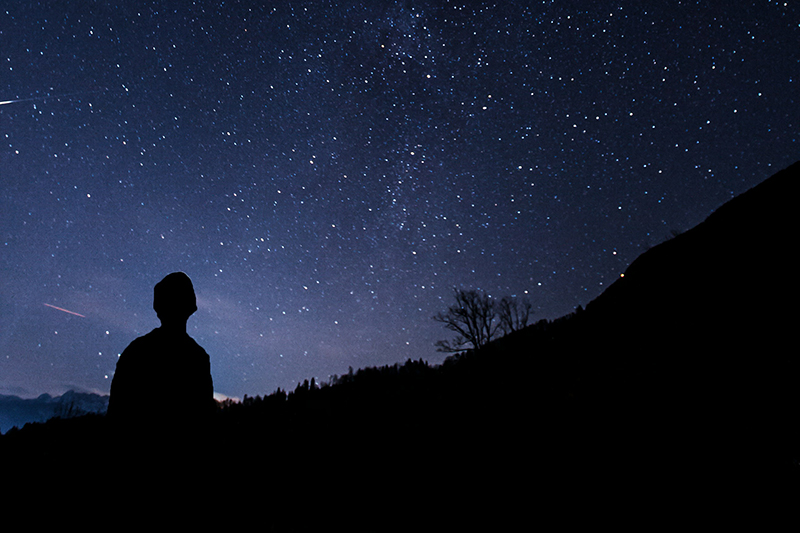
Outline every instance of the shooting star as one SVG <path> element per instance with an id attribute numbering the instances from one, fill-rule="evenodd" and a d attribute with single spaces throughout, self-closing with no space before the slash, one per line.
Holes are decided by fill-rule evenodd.
<path id="1" fill-rule="evenodd" d="M 75 92 L 71 93 L 66 93 L 51 95 L 46 95 L 27 98 L 2 101 L 0 101 L 0 106 L 18 103 L 50 100 L 54 99 L 67 98 L 92 94 L 106 93 L 109 90 L 106 88 L 96 90 Z"/>
<path id="2" fill-rule="evenodd" d="M 86 318 L 84 315 L 59 307 L 50 304 L 44 303 L 45 306 L 58 310 L 74 315 L 81 317 Z"/>

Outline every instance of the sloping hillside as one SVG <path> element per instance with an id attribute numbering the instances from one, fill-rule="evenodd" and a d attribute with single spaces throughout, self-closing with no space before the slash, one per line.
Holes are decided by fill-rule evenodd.
<path id="1" fill-rule="evenodd" d="M 797 225 L 795 204 L 800 183 L 800 162 L 723 205 L 698 226 L 650 250 L 634 261 L 619 280 L 561 327 L 550 327 L 546 335 L 530 330 L 498 343 L 521 359 L 543 356 L 549 363 L 532 363 L 553 376 L 561 376 L 580 408 L 584 438 L 599 464 L 593 465 L 599 475 L 623 476 L 627 481 L 665 498 L 682 479 L 684 494 L 707 491 L 748 493 L 754 485 L 768 491 L 784 483 L 796 484 L 796 460 L 800 455 L 796 418 L 800 373 L 794 341 L 797 294 L 795 256 Z"/>
<path id="2" fill-rule="evenodd" d="M 36 425 L 0 438 L 2 452 L 18 459 L 16 465 L 45 477 L 96 479 L 98 475 L 123 490 L 131 476 L 158 480 L 168 472 L 192 473 L 178 480 L 179 487 L 198 491 L 207 485 L 240 488 L 236 499 L 249 517 L 266 500 L 281 517 L 300 516 L 310 508 L 339 512 L 347 508 L 358 524 L 385 530 L 383 518 L 399 511 L 411 524 L 434 510 L 442 525 L 469 524 L 478 514 L 494 526 L 532 513 L 591 523 L 591 509 L 626 518 L 644 510 L 652 518 L 668 511 L 673 518 L 724 500 L 786 497 L 798 486 L 798 365 L 793 342 L 795 289 L 794 246 L 797 226 L 793 214 L 800 176 L 800 164 L 795 164 L 716 210 L 704 223 L 642 254 L 619 279 L 585 309 L 553 322 L 543 321 L 494 342 L 481 351 L 461 354 L 435 367 L 421 361 L 355 372 L 323 387 L 307 384 L 288 394 L 280 391 L 219 410 L 206 438 L 176 450 L 142 428 L 141 449 L 110 439 L 101 416 Z"/>

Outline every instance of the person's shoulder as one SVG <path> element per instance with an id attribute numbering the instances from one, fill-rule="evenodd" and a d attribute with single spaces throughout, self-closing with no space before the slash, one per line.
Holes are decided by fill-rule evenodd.
<path id="1" fill-rule="evenodd" d="M 161 336 L 160 328 L 155 328 L 147 333 L 141 336 L 136 338 L 131 344 L 146 344 L 152 342 L 158 342 Z"/>
<path id="2" fill-rule="evenodd" d="M 148 333 L 137 338 L 132 341 L 125 350 L 125 352 L 132 351 L 132 352 L 139 351 L 142 349 L 155 342 L 158 342 L 158 327 Z"/>
<path id="3" fill-rule="evenodd" d="M 206 353 L 203 347 L 198 344 L 191 336 L 187 335 L 188 341 L 190 345 L 191 345 L 193 350 L 206 354 Z"/>

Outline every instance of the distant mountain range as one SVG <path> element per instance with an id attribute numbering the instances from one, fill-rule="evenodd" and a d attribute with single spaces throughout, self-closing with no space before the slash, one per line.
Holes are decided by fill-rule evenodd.
<path id="1" fill-rule="evenodd" d="M 54 397 L 48 394 L 43 394 L 34 399 L 24 399 L 11 395 L 0 395 L 0 433 L 4 433 L 13 427 L 22 428 L 26 423 L 37 422 L 43 422 L 54 417 L 68 418 L 89 413 L 102 413 L 106 411 L 108 404 L 108 396 L 91 393 L 84 393 L 69 391 L 62 395 Z"/>

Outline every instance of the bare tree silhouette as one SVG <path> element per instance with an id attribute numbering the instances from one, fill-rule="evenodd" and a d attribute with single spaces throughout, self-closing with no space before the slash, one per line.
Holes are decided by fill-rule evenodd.
<path id="1" fill-rule="evenodd" d="M 505 335 L 523 328 L 527 325 L 531 314 L 532 305 L 526 298 L 518 299 L 514 297 L 503 297 L 498 304 L 498 316 L 500 323 L 500 328 Z"/>
<path id="2" fill-rule="evenodd" d="M 464 290 L 454 289 L 455 304 L 450 306 L 446 312 L 437 313 L 432 319 L 443 324 L 446 328 L 458 334 L 453 340 L 441 340 L 436 342 L 437 350 L 441 352 L 459 352 L 470 347 L 478 349 L 485 345 L 493 338 L 500 327 L 500 323 L 497 319 L 497 310 L 495 304 L 489 296 L 482 292 L 474 290 Z"/>

